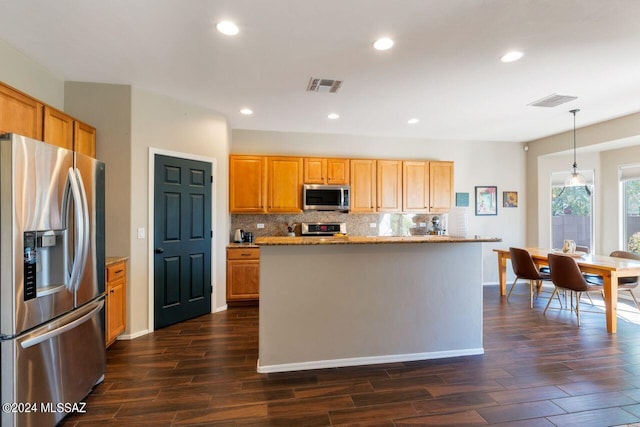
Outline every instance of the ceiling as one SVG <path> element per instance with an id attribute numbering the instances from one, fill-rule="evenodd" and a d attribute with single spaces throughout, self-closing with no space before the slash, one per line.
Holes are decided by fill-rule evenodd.
<path id="1" fill-rule="evenodd" d="M 578 127 L 640 111 L 640 0 L 139 0 L 0 0 L 0 38 L 65 80 L 128 84 L 211 109 L 224 115 L 233 129 L 249 129 L 414 137 L 441 140 L 527 141 L 572 129 L 573 119 L 568 110 L 580 108 L 576 121 Z M 344 80 L 337 94 L 306 92 L 310 77 Z M 577 96 L 577 100 L 552 108 L 533 107 L 526 105 L 553 93 Z M 236 22 L 241 32 L 234 37 L 218 34 L 214 25 L 225 18 Z M 381 35 L 394 38 L 395 46 L 388 51 L 374 51 L 371 43 Z M 525 56 L 517 62 L 501 63 L 500 56 L 511 50 L 521 50 Z M 255 114 L 245 117 L 238 112 L 243 107 L 251 107 Z M 332 111 L 341 115 L 336 121 L 326 118 Z M 409 126 L 406 120 L 416 117 L 420 122 Z"/>

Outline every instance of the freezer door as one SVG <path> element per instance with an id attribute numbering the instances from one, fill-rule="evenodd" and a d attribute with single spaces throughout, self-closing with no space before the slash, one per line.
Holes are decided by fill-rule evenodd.
<path id="1" fill-rule="evenodd" d="M 105 287 L 105 267 L 104 263 L 105 257 L 104 216 L 105 206 L 104 188 L 105 168 L 104 163 L 88 156 L 76 153 L 76 176 L 85 201 L 83 206 L 86 210 L 83 214 L 84 230 L 86 239 L 82 247 L 82 263 L 83 269 L 79 271 L 78 280 L 76 287 L 76 307 L 81 305 L 104 293 Z"/>
<path id="2" fill-rule="evenodd" d="M 0 335 L 13 336 L 33 327 L 46 322 L 73 309 L 73 290 L 68 285 L 68 269 L 73 248 L 73 237 L 69 231 L 74 225 L 66 213 L 70 198 L 68 177 L 73 165 L 73 152 L 14 134 L 5 134 L 0 139 L 0 219 L 1 226 L 0 247 Z"/>
<path id="3" fill-rule="evenodd" d="M 11 340 L 0 341 L 1 351 L 1 402 L 36 403 L 38 412 L 2 413 L 1 426 L 54 426 L 66 415 L 63 411 L 49 410 L 59 403 L 72 403 L 81 402 L 97 383 L 104 379 L 106 360 L 104 338 L 104 299 L 100 298 L 52 322 Z"/>

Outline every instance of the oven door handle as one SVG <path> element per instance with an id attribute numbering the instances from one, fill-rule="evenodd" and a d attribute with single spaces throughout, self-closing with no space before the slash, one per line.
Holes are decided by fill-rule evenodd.
<path id="1" fill-rule="evenodd" d="M 104 300 L 100 300 L 99 302 L 92 303 L 96 306 L 81 317 L 56 329 L 46 332 L 23 341 L 20 344 L 23 349 L 25 349 L 39 344 L 50 339 L 60 335 L 88 321 L 93 315 L 104 307 Z"/>

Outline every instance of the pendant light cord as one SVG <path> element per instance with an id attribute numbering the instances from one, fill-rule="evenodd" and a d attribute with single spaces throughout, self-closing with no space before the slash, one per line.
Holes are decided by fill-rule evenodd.
<path id="1" fill-rule="evenodd" d="M 573 132 L 573 148 L 574 160 L 573 165 L 574 173 L 575 175 L 577 167 L 576 156 L 576 113 L 580 111 L 579 109 L 573 109 L 575 110 L 570 110 L 570 113 L 572 113 L 574 117 Z"/>

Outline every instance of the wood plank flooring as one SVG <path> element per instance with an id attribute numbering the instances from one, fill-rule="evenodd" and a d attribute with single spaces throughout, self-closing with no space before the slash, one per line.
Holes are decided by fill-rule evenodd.
<path id="1" fill-rule="evenodd" d="M 446 426 L 506 425 L 513 426 L 610 426 L 640 423 L 640 314 L 623 302 L 619 305 L 618 335 L 607 335 L 602 309 L 582 303 L 582 326 L 578 328 L 574 313 L 555 309 L 541 315 L 549 294 L 536 300 L 534 310 L 528 307 L 527 285 L 522 285 L 507 303 L 495 286 L 484 287 L 484 355 L 468 357 L 275 374 L 257 374 L 256 369 L 258 350 L 258 307 L 239 307 L 191 320 L 130 341 L 118 341 L 108 349 L 106 380 L 87 397 L 87 413 L 69 415 L 60 425 L 67 426 L 172 426 L 193 425 L 216 426 Z"/>

